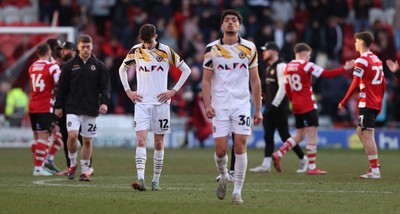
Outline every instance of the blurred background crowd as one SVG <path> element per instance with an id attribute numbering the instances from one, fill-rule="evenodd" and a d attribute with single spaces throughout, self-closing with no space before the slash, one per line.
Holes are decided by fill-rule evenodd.
<path id="1" fill-rule="evenodd" d="M 354 48 L 353 33 L 365 30 L 371 30 L 376 38 L 372 48 L 382 61 L 400 59 L 400 12 L 400 0 L 57 0 L 0 0 L 0 26 L 48 26 L 52 23 L 56 12 L 58 26 L 73 26 L 77 33 L 87 33 L 94 38 L 94 54 L 105 63 L 110 73 L 112 88 L 112 101 L 109 114 L 133 114 L 133 106 L 126 96 L 119 79 L 118 68 L 129 50 L 136 43 L 140 26 L 146 23 L 153 23 L 158 29 L 158 41 L 170 46 L 181 56 L 192 69 L 192 74 L 185 88 L 173 99 L 172 108 L 175 117 L 189 117 L 198 107 L 198 95 L 201 90 L 202 66 L 203 56 L 206 44 L 220 37 L 220 15 L 222 10 L 230 8 L 238 10 L 244 16 L 240 33 L 242 37 L 252 41 L 259 47 L 270 41 L 275 41 L 281 49 L 281 55 L 287 62 L 294 58 L 293 47 L 297 42 L 307 42 L 313 49 L 312 60 L 324 68 L 331 68 L 343 64 L 346 60 L 355 59 L 358 55 Z M 320 78 L 314 82 L 314 91 L 319 104 L 319 114 L 330 119 L 336 127 L 353 126 L 357 120 L 357 100 L 349 101 L 347 114 L 338 112 L 337 105 L 344 96 L 351 82 L 352 72 L 345 75 L 329 79 Z M 16 63 L 25 52 L 37 44 L 38 38 L 31 35 L 14 35 L 0 34 L 0 80 L 5 70 Z M 388 85 L 382 113 L 378 119 L 378 125 L 398 127 L 400 123 L 400 84 L 385 66 L 384 71 Z M 28 78 L 22 74 L 27 72 L 27 67 L 21 67 L 22 71 L 20 77 L 11 87 L 21 88 L 27 93 Z M 5 110 L 5 95 L 10 88 L 2 89 L 2 98 L 0 95 L 0 115 Z M 172 68 L 170 81 L 175 81 L 179 77 L 180 71 Z M 259 75 L 263 78 L 265 64 L 260 57 Z M 134 90 L 135 76 L 132 71 L 129 76 Z"/>

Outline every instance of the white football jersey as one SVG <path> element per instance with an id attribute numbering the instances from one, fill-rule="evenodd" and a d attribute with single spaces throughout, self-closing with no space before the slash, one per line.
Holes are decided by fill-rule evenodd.
<path id="1" fill-rule="evenodd" d="M 141 43 L 134 46 L 129 52 L 123 62 L 125 66 L 129 67 L 134 63 L 136 67 L 137 85 L 137 93 L 143 97 L 143 101 L 136 104 L 161 104 L 158 100 L 157 96 L 162 93 L 168 91 L 168 74 L 170 66 L 171 65 L 178 67 L 183 63 L 183 61 L 178 54 L 177 54 L 169 47 L 161 43 L 157 43 L 155 47 L 151 50 L 145 49 L 142 43 Z"/>
<path id="2" fill-rule="evenodd" d="M 212 106 L 216 109 L 231 109 L 245 106 L 246 105 L 250 106 L 249 73 L 249 69 L 258 66 L 258 57 L 256 48 L 254 43 L 239 37 L 238 43 L 231 45 L 222 44 L 222 38 L 207 45 L 204 60 L 203 67 L 206 69 L 212 70 L 211 89 L 211 100 Z"/>

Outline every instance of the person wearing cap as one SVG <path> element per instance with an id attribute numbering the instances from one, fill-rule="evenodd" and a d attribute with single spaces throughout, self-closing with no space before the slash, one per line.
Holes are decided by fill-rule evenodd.
<path id="1" fill-rule="evenodd" d="M 286 95 L 292 103 L 292 110 L 295 118 L 296 130 L 295 135 L 287 139 L 277 152 L 272 153 L 272 159 L 275 167 L 278 172 L 282 170 L 280 161 L 284 154 L 302 141 L 303 141 L 307 135 L 307 145 L 306 145 L 308 164 L 307 175 L 322 175 L 328 172 L 321 170 L 316 166 L 317 146 L 317 128 L 319 124 L 318 122 L 317 105 L 316 105 L 312 89 L 311 78 L 312 75 L 316 77 L 333 77 L 341 74 L 348 70 L 352 69 L 354 65 L 354 60 L 347 61 L 343 67 L 327 70 L 311 62 L 309 62 L 312 50 L 309 45 L 303 43 L 299 43 L 294 46 L 295 59 L 288 63 L 285 69 L 284 75 L 285 79 L 284 79 Z"/>
<path id="2" fill-rule="evenodd" d="M 67 61 L 75 57 L 76 53 L 76 48 L 74 43 L 66 41 L 63 45 L 61 52 L 61 57 L 64 65 Z"/>
<path id="3" fill-rule="evenodd" d="M 280 50 L 278 46 L 275 42 L 268 42 L 260 48 L 262 51 L 262 59 L 266 62 L 267 66 L 265 74 L 264 73 L 265 78 L 261 80 L 263 87 L 264 103 L 265 109 L 263 113 L 264 120 L 263 122 L 265 146 L 264 153 L 264 158 L 261 165 L 250 169 L 249 172 L 270 172 L 270 168 L 272 160 L 271 156 L 274 151 L 274 136 L 275 130 L 278 130 L 281 140 L 284 142 L 291 137 L 288 124 L 289 102 L 285 94 L 284 77 L 284 71 L 287 65 L 279 55 Z M 298 144 L 292 148 L 300 160 L 300 166 L 296 173 L 305 173 L 307 169 L 307 158 Z"/>

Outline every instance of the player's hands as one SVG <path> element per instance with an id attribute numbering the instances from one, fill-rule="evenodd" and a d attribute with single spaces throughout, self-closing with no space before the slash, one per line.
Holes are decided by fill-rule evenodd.
<path id="1" fill-rule="evenodd" d="M 63 116 L 63 112 L 62 109 L 55 109 L 55 115 L 60 118 Z"/>
<path id="2" fill-rule="evenodd" d="M 205 110 L 207 118 L 212 119 L 215 115 L 215 110 L 211 105 L 209 106 L 205 106 Z"/>
<path id="3" fill-rule="evenodd" d="M 397 61 L 393 62 L 392 60 L 386 60 L 386 63 L 391 72 L 395 73 L 399 69 L 399 65 Z"/>
<path id="4" fill-rule="evenodd" d="M 345 71 L 346 70 L 349 70 L 354 68 L 354 64 L 355 60 L 353 59 L 354 60 L 346 61 L 346 62 L 344 66 Z"/>
<path id="5" fill-rule="evenodd" d="M 99 113 L 102 114 L 106 114 L 108 109 L 107 105 L 103 104 L 101 105 L 100 105 L 99 109 Z"/>
<path id="6" fill-rule="evenodd" d="M 261 111 L 257 111 L 254 113 L 253 120 L 255 122 L 253 122 L 256 126 L 261 124 L 263 120 L 263 117 Z"/>
<path id="7" fill-rule="evenodd" d="M 178 92 L 173 89 L 171 90 L 167 90 L 167 91 L 162 93 L 157 96 L 159 102 L 164 103 L 166 102 L 173 96 Z"/>
<path id="8" fill-rule="evenodd" d="M 142 101 L 143 97 L 140 95 L 135 91 L 127 90 L 126 93 L 127 95 L 133 103 L 140 102 Z"/>
<path id="9" fill-rule="evenodd" d="M 340 103 L 339 102 L 338 109 L 343 112 L 345 111 L 345 110 L 344 106 Z"/>

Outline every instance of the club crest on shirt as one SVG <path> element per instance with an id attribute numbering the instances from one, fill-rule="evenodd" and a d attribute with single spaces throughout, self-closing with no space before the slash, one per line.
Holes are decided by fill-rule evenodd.
<path id="1" fill-rule="evenodd" d="M 96 69 L 95 65 L 91 65 L 90 68 L 92 71 L 95 71 Z"/>
<path id="2" fill-rule="evenodd" d="M 240 52 L 239 54 L 239 58 L 243 59 L 247 56 L 246 55 L 244 52 Z"/>
<path id="3" fill-rule="evenodd" d="M 157 56 L 156 59 L 159 63 L 160 62 L 163 60 L 163 57 L 161 56 Z"/>
<path id="4" fill-rule="evenodd" d="M 270 74 L 273 75 L 274 75 L 275 71 L 276 70 L 270 70 Z"/>

